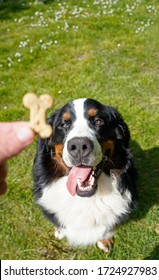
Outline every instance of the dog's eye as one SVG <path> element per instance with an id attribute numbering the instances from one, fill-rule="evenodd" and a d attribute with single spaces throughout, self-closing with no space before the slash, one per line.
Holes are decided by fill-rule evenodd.
<path id="1" fill-rule="evenodd" d="M 65 129 L 69 129 L 70 128 L 70 124 L 66 122 L 64 123 L 63 124 L 62 122 L 61 127 Z"/>
<path id="2" fill-rule="evenodd" d="M 104 124 L 104 121 L 101 119 L 96 119 L 95 121 L 95 125 L 98 126 L 100 126 Z"/>

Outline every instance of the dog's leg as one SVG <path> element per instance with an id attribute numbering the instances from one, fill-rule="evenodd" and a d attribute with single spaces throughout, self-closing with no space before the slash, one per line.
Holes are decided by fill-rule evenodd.
<path id="1" fill-rule="evenodd" d="M 65 235 L 64 234 L 60 228 L 55 227 L 55 229 L 54 234 L 55 238 L 60 240 L 64 238 Z"/>

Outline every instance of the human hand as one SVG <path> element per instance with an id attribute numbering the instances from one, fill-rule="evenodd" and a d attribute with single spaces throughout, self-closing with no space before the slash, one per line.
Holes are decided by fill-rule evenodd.
<path id="1" fill-rule="evenodd" d="M 35 134 L 33 130 L 29 128 L 27 123 L 25 122 L 0 122 L 0 194 L 1 194 L 5 193 L 7 185 L 6 186 L 5 177 L 6 179 L 8 169 L 6 160 L 7 160 L 12 157 L 17 155 L 30 144 L 31 144 L 34 139 Z"/>

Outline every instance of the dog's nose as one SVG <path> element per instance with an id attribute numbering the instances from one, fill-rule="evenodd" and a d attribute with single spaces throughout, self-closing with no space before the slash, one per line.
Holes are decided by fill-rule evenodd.
<path id="1" fill-rule="evenodd" d="M 68 141 L 68 143 L 67 147 L 68 151 L 72 157 L 78 159 L 82 160 L 85 157 L 89 156 L 92 151 L 94 146 L 92 141 L 86 137 L 75 137 Z"/>

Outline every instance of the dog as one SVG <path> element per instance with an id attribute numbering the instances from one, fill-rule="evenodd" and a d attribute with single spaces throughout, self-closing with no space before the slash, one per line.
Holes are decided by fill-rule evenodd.
<path id="1" fill-rule="evenodd" d="M 104 105 L 94 99 L 84 98 L 80 98 L 70 102 L 50 116 L 47 121 L 53 127 L 53 133 L 51 137 L 47 139 L 39 138 L 37 145 L 37 150 L 34 162 L 33 172 L 34 184 L 34 193 L 36 202 L 41 208 L 44 214 L 55 226 L 55 230 L 54 234 L 56 238 L 61 239 L 65 236 L 70 246 L 85 246 L 93 244 L 97 244 L 99 248 L 106 252 L 112 248 L 116 226 L 125 220 L 136 206 L 136 182 L 137 174 L 133 156 L 129 148 L 130 133 L 127 125 L 118 111 L 113 107 Z"/>

